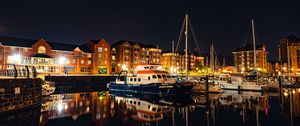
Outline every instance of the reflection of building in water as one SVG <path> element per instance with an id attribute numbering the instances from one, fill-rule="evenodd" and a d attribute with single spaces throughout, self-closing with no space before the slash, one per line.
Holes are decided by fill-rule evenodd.
<path id="1" fill-rule="evenodd" d="M 290 91 L 286 91 L 283 93 L 284 97 L 283 102 L 283 113 L 286 114 L 284 115 L 288 117 L 290 116 L 289 113 L 292 112 L 294 118 L 299 118 L 300 116 L 300 88 L 296 89 L 291 89 Z M 290 102 L 290 98 L 292 99 Z"/>
<path id="2" fill-rule="evenodd" d="M 32 108 L 29 110 L 19 110 L 16 112 L 11 114 L 1 115 L 0 118 L 0 125 L 3 126 L 39 126 L 39 118 L 41 113 L 40 110 L 41 109 L 39 105 L 38 107 Z"/>
<path id="3" fill-rule="evenodd" d="M 93 92 L 89 93 L 85 93 L 65 94 L 60 94 L 51 96 L 56 100 L 51 101 L 51 103 L 46 103 L 47 105 L 46 110 L 42 110 L 42 118 L 41 123 L 44 124 L 53 119 L 64 117 L 70 117 L 74 120 L 76 120 L 82 116 L 83 115 L 87 114 L 91 114 L 92 119 L 95 123 L 99 124 L 103 124 L 108 118 L 108 114 L 109 110 L 107 104 L 108 104 L 110 99 L 106 98 L 107 94 L 102 95 L 97 92 Z"/>

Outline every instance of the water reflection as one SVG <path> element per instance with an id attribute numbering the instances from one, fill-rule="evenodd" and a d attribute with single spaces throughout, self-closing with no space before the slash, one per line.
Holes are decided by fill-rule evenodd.
<path id="1" fill-rule="evenodd" d="M 239 92 L 241 93 L 231 91 L 220 94 L 210 94 L 209 96 L 201 95 L 183 95 L 171 97 L 160 97 L 156 95 L 128 94 L 121 93 L 97 92 L 62 94 L 53 95 L 49 98 L 44 101 L 46 101 L 43 105 L 40 120 L 40 125 L 44 126 L 45 125 L 88 125 L 112 125 L 116 126 L 120 125 L 152 125 L 156 126 L 160 125 L 167 126 L 181 126 L 206 125 L 214 126 L 221 125 L 268 125 L 299 125 L 300 109 L 300 102 L 299 89 L 292 90 L 284 90 L 281 96 L 276 93 Z"/>
<path id="2" fill-rule="evenodd" d="M 0 115 L 0 125 L 3 126 L 38 126 L 39 124 L 39 118 L 41 113 L 40 110 L 41 110 L 40 106 L 36 106 L 38 107 L 31 108 L 28 110 L 19 111 L 15 113 L 8 114 L 2 115 Z"/>

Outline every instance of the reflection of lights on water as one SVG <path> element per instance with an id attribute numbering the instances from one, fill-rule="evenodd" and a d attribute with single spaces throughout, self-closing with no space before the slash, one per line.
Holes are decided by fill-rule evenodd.
<path id="1" fill-rule="evenodd" d="M 88 113 L 90 110 L 90 108 L 88 106 L 86 110 Z"/>
<path id="2" fill-rule="evenodd" d="M 288 96 L 288 93 L 286 92 L 284 92 L 284 96 Z"/>
<path id="3" fill-rule="evenodd" d="M 101 113 L 99 112 L 97 113 L 96 114 L 96 119 L 100 119 L 101 117 Z"/>
<path id="4" fill-rule="evenodd" d="M 295 94 L 295 90 L 292 90 L 292 93 Z"/>
<path id="5" fill-rule="evenodd" d="M 57 106 L 58 111 L 62 111 L 63 107 L 62 103 L 58 103 Z"/>
<path id="6" fill-rule="evenodd" d="M 66 110 L 68 109 L 68 105 L 66 103 L 64 106 L 65 111 Z"/>

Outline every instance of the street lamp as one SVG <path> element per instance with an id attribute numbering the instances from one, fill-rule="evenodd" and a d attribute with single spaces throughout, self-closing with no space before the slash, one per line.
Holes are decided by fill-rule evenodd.
<path id="1" fill-rule="evenodd" d="M 19 54 L 15 54 L 11 57 L 13 57 L 14 64 L 20 64 L 21 60 L 21 55 Z"/>
<path id="2" fill-rule="evenodd" d="M 67 61 L 68 60 L 64 57 L 59 57 L 59 61 L 58 59 L 59 65 L 62 65 L 60 66 L 64 68 L 64 72 L 66 75 L 67 72 L 65 66 L 65 65 Z"/>

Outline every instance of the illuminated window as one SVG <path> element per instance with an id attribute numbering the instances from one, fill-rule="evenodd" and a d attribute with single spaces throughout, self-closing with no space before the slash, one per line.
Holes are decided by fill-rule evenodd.
<path id="1" fill-rule="evenodd" d="M 98 53 L 101 53 L 102 52 L 102 48 L 100 47 L 98 47 Z"/>
<path id="2" fill-rule="evenodd" d="M 88 60 L 88 65 L 92 64 L 91 63 L 91 60 Z"/>
<path id="3" fill-rule="evenodd" d="M 38 46 L 38 53 L 46 53 L 46 48 L 44 46 L 40 46 L 39 48 Z"/>
<path id="4" fill-rule="evenodd" d="M 84 64 L 84 60 L 81 60 L 81 64 Z"/>

